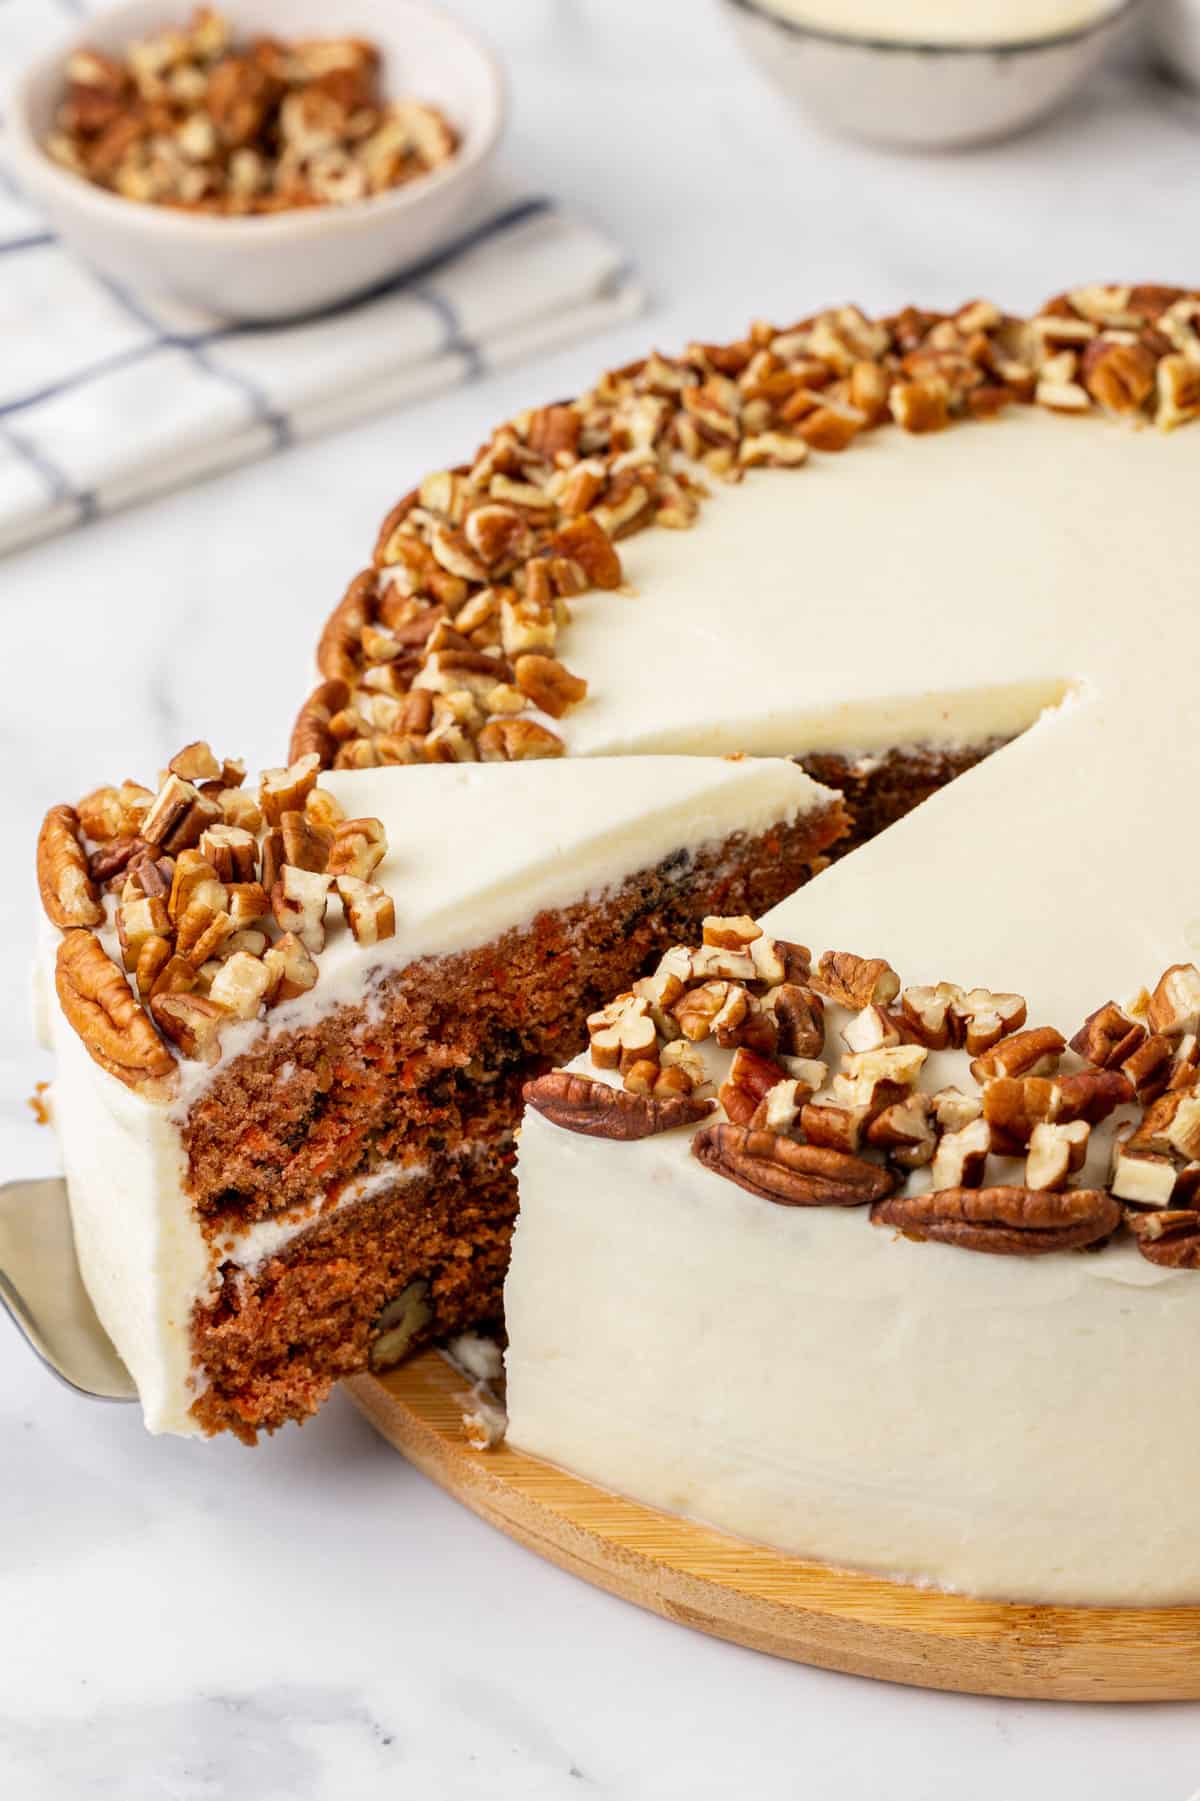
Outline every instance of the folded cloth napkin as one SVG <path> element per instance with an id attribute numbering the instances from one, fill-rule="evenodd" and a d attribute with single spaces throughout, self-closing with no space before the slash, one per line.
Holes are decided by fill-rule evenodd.
<path id="1" fill-rule="evenodd" d="M 0 137 L 0 553 L 147 497 L 433 393 L 630 316 L 643 302 L 638 284 L 619 248 L 548 199 L 496 187 L 448 246 L 355 302 L 285 325 L 238 327 L 171 301 L 132 295 L 75 260 L 25 203 L 6 169 Z M 6 18 L 30 20 L 30 9 L 19 0 L 0 9 L 0 67 L 16 67 L 16 51 L 33 52 L 27 29 L 9 46 Z"/>

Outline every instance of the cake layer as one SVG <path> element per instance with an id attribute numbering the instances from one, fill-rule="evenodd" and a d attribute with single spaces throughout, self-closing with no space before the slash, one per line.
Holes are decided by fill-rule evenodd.
<path id="1" fill-rule="evenodd" d="M 371 1364 L 385 1368 L 425 1342 L 500 1322 L 502 1287 L 516 1207 L 511 1134 L 503 1133 L 490 1142 L 478 1141 L 390 1179 L 384 1174 L 360 1200 L 315 1219 L 272 1253 L 248 1258 L 250 1235 L 233 1248 L 235 1259 L 221 1265 L 212 1298 L 197 1304 L 191 1326 L 194 1361 L 203 1386 L 191 1414 L 205 1431 L 231 1430 L 246 1441 L 317 1410 L 336 1381 Z"/>
<path id="2" fill-rule="evenodd" d="M 503 1146 L 517 1115 L 521 1081 L 578 1044 L 587 1011 L 714 905 L 762 906 L 798 885 L 845 826 L 839 801 L 792 764 L 667 758 L 630 767 L 619 762 L 384 771 L 330 777 L 326 794 L 353 818 L 379 821 L 389 849 L 372 875 L 393 899 L 396 931 L 372 944 L 330 916 L 311 988 L 245 1019 L 223 1015 L 212 1062 L 183 1054 L 150 1083 L 116 1079 L 122 1044 L 64 988 L 62 957 L 88 933 L 48 929 L 40 979 L 41 1009 L 59 1061 L 54 1101 L 83 1273 L 100 1317 L 136 1379 L 151 1429 L 188 1432 L 227 1424 L 246 1434 L 308 1408 L 346 1368 L 360 1365 L 398 1269 L 406 1286 L 419 1273 L 448 1304 L 432 1318 L 449 1331 L 495 1313 L 515 1193 Z M 450 1265 L 471 1257 L 479 1204 L 488 1216 L 493 1253 L 451 1306 Z M 355 1270 L 353 1301 L 338 1311 L 329 1275 L 339 1264 Z M 110 895 L 96 933 L 114 958 L 121 958 Z M 481 1142 L 495 1166 L 474 1185 L 472 1148 Z M 370 1271 L 375 1226 L 388 1242 Z M 122 900 L 126 944 L 135 915 Z"/>
<path id="3" fill-rule="evenodd" d="M 1003 1258 L 895 1238 L 853 1210 L 784 1207 L 746 1193 L 698 1164 L 684 1130 L 630 1144 L 597 1143 L 527 1117 L 520 1145 L 521 1216 L 507 1291 L 511 1440 L 621 1492 L 808 1556 L 995 1597 L 1049 1602 L 1150 1604 L 1200 1601 L 1200 1559 L 1186 1513 L 1163 1505 L 1163 1496 L 1190 1492 L 1198 1473 L 1194 1338 L 1200 1277 L 1152 1267 L 1128 1238 L 1099 1252 Z M 1199 648 L 1190 570 L 1200 546 L 1194 496 L 1200 441 L 1025 418 L 974 432 L 964 480 L 958 442 L 870 447 L 889 479 L 857 484 L 867 519 L 837 590 L 850 707 L 871 692 L 897 728 L 898 668 L 914 696 L 920 667 L 945 695 L 973 670 L 1019 693 L 1019 674 L 1068 695 L 1021 735 L 767 916 L 768 929 L 789 939 L 885 958 L 911 983 L 982 983 L 1026 997 L 1030 1023 L 1073 1033 L 1105 1000 L 1130 995 L 1200 948 L 1200 842 L 1185 824 L 1200 771 L 1181 673 Z M 850 520 L 832 497 L 805 535 L 806 557 L 828 569 Z M 978 714 L 962 685 L 945 718 L 1002 728 L 991 686 Z"/>

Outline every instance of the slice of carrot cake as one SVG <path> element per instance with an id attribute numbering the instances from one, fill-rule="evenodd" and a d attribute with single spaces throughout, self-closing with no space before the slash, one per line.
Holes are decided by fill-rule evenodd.
<path id="1" fill-rule="evenodd" d="M 339 772 L 318 779 L 315 755 L 244 787 L 242 770 L 197 742 L 174 758 L 155 791 L 127 782 L 49 811 L 38 845 L 38 872 L 47 925 L 39 982 L 45 1034 L 58 1055 L 54 1101 L 83 1276 L 101 1319 L 136 1380 L 152 1431 L 254 1434 L 311 1413 L 341 1375 L 393 1362 L 420 1341 L 497 1320 L 515 1207 L 513 1136 L 524 1082 L 578 1048 L 588 1015 L 712 909 L 760 910 L 805 881 L 846 826 L 840 800 L 787 761 L 673 758 Z M 683 1118 L 695 1109 L 686 1068 L 648 1072 L 656 1095 Z M 612 1026 L 625 1051 L 636 1047 L 624 1022 Z"/>

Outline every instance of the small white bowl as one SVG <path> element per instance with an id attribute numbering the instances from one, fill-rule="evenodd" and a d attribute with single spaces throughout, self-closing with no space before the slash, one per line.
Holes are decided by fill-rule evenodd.
<path id="1" fill-rule="evenodd" d="M 134 290 L 163 293 L 235 320 L 270 320 L 303 314 L 339 303 L 416 263 L 448 240 L 476 197 L 505 123 L 505 88 L 499 65 L 483 44 L 452 17 L 418 0 L 234 0 L 229 9 L 235 36 L 324 37 L 355 34 L 373 40 L 382 50 L 384 92 L 409 94 L 441 107 L 461 135 L 458 153 L 441 168 L 394 191 L 357 202 L 233 219 L 191 214 L 114 195 L 57 165 L 41 148 L 62 90 L 66 57 L 83 43 L 119 56 L 131 41 L 181 21 L 190 11 L 189 0 L 130 0 L 89 17 L 80 32 L 26 71 L 13 93 L 7 138 L 19 180 L 67 244 L 102 272 Z"/>
<path id="2" fill-rule="evenodd" d="M 1095 67 L 1139 0 L 1115 0 L 1094 20 L 1055 36 L 997 44 L 924 43 L 853 36 L 806 25 L 771 9 L 769 0 L 723 0 L 735 32 L 748 53 L 775 85 L 825 125 L 848 135 L 906 148 L 951 149 L 1001 138 L 1022 130 L 1058 105 Z"/>

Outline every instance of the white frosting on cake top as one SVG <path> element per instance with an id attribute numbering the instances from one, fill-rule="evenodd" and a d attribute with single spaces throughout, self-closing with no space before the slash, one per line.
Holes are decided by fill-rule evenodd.
<path id="1" fill-rule="evenodd" d="M 1171 436 L 1015 407 L 998 419 L 918 438 L 888 430 L 865 435 L 840 457 L 813 458 L 801 470 L 754 470 L 737 487 L 718 484 L 691 531 L 645 530 L 620 544 L 630 593 L 589 593 L 574 600 L 561 655 L 589 684 L 588 698 L 554 726 L 573 753 L 873 750 L 917 741 L 952 746 L 1020 731 L 1074 686 L 1124 687 L 1131 661 L 1153 687 L 1166 645 L 1192 643 L 1194 598 L 1173 576 L 1200 460 L 1200 444 L 1187 429 Z"/>

